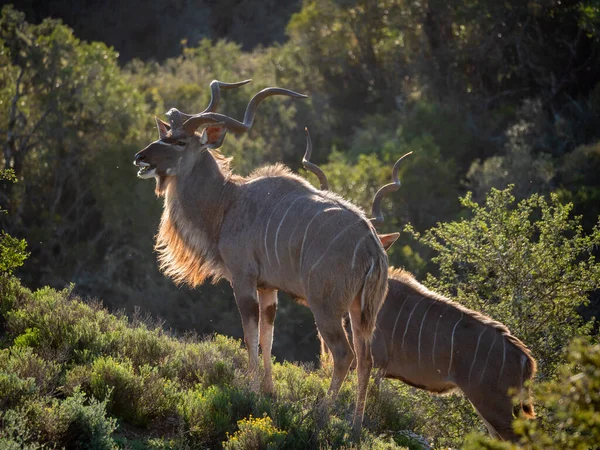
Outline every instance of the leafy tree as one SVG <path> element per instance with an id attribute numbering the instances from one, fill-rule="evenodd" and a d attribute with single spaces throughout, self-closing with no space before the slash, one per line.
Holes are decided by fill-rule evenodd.
<path id="1" fill-rule="evenodd" d="M 117 65 L 115 52 L 101 43 L 84 43 L 74 37 L 72 31 L 57 21 L 48 19 L 37 25 L 26 23 L 23 14 L 6 5 L 0 19 L 0 56 L 4 67 L 0 89 L 0 103 L 10 106 L 0 111 L 0 137 L 3 147 L 3 167 L 13 169 L 19 183 L 14 186 L 6 186 L 6 202 L 12 213 L 10 217 L 0 218 L 3 228 L 12 233 L 26 236 L 32 252 L 32 269 L 39 271 L 32 277 L 38 283 L 66 284 L 71 280 L 79 278 L 81 267 L 107 254 L 90 249 L 90 242 L 97 244 L 120 225 L 110 214 L 115 192 L 122 184 L 106 184 L 107 178 L 119 172 L 119 167 L 129 167 L 136 140 L 144 133 L 140 126 L 140 119 L 145 107 L 135 89 L 126 83 Z M 55 266 L 51 279 L 44 280 L 44 266 Z"/>
<path id="2" fill-rule="evenodd" d="M 28 255 L 26 251 L 26 243 L 24 239 L 18 239 L 11 236 L 2 229 L 0 236 L 0 274 L 4 275 L 8 274 L 9 276 L 13 271 L 13 270 L 21 266 Z M 6 180 L 12 182 L 16 182 L 16 178 L 13 171 L 10 169 L 0 170 L 0 180 Z M 0 214 L 9 212 L 3 209 L 0 204 Z"/>
<path id="3" fill-rule="evenodd" d="M 561 352 L 572 337 L 589 334 L 591 324 L 584 322 L 577 312 L 578 308 L 588 302 L 589 293 L 600 286 L 600 265 L 593 250 L 600 244 L 600 227 L 596 226 L 589 235 L 582 229 L 580 217 L 570 218 L 572 204 L 561 204 L 556 194 L 551 194 L 549 200 L 536 194 L 516 204 L 511 187 L 501 191 L 493 188 L 482 206 L 474 202 L 469 194 L 461 199 L 461 203 L 469 212 L 469 218 L 437 225 L 422 235 L 407 227 L 420 242 L 437 252 L 432 261 L 439 265 L 440 276 L 429 275 L 426 282 L 435 289 L 453 296 L 460 302 L 473 309 L 484 312 L 507 325 L 511 331 L 531 348 L 534 356 L 538 360 L 542 379 L 552 376 L 562 359 Z"/>

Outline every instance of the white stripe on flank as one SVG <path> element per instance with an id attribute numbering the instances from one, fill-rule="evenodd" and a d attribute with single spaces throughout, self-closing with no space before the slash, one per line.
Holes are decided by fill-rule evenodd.
<path id="1" fill-rule="evenodd" d="M 468 383 L 470 387 L 471 382 L 471 378 L 472 372 L 476 362 L 479 348 L 481 339 L 487 330 L 488 329 L 484 327 L 483 331 L 479 334 L 473 359 L 470 369 L 468 379 Z"/>
<path id="2" fill-rule="evenodd" d="M 292 254 L 292 240 L 295 235 L 297 229 L 301 222 L 302 221 L 298 220 L 291 233 L 288 239 L 288 253 L 290 261 L 291 267 L 294 271 L 295 268 L 294 265 L 294 260 Z M 302 210 L 302 214 L 304 212 L 303 208 Z"/>
<path id="3" fill-rule="evenodd" d="M 358 249 L 362 243 L 364 239 L 368 237 L 368 235 L 369 234 L 365 235 L 360 239 L 356 245 L 354 250 L 353 255 L 351 266 L 353 269 L 355 266 L 356 258 Z M 370 231 L 368 232 L 370 235 Z"/>
<path id="4" fill-rule="evenodd" d="M 270 265 L 270 260 L 267 243 L 268 232 L 269 230 L 270 222 L 273 216 L 277 210 L 280 204 L 289 196 L 294 193 L 298 191 L 297 189 L 283 196 L 277 203 L 273 208 L 266 225 L 264 240 L 264 245 L 265 253 L 267 260 L 267 264 Z"/>
<path id="5" fill-rule="evenodd" d="M 300 258 L 300 263 L 298 271 L 301 275 L 303 266 L 304 256 L 304 246 L 309 228 L 312 222 L 319 214 L 317 214 L 309 223 L 305 231 L 302 243 Z M 331 207 L 321 211 L 324 213 L 332 211 L 343 211 L 343 208 L 335 208 Z M 317 235 L 320 230 L 327 222 L 325 222 L 317 229 Z M 311 247 L 314 242 L 314 239 L 307 248 L 307 252 Z"/>
<path id="6" fill-rule="evenodd" d="M 524 374 L 525 366 L 527 359 L 528 358 L 524 355 L 521 355 L 521 386 L 523 386 L 525 380 L 524 379 Z"/>
<path id="7" fill-rule="evenodd" d="M 405 339 L 408 329 L 409 324 L 411 320 L 413 314 L 416 309 L 420 303 L 424 298 L 425 297 L 421 297 L 421 299 L 416 303 L 411 312 L 409 316 L 406 324 L 405 329 L 402 340 L 401 349 L 403 351 Z"/>
<path id="8" fill-rule="evenodd" d="M 437 323 L 436 321 L 436 326 L 434 334 L 434 339 L 432 351 L 432 359 L 433 367 L 435 370 L 435 350 L 437 338 L 437 332 L 439 325 L 439 323 L 444 314 L 448 308 L 450 304 L 446 304 L 446 307 L 442 313 L 438 318 Z"/>
<path id="9" fill-rule="evenodd" d="M 301 270 L 301 266 L 303 255 L 304 250 L 304 246 L 308 231 L 309 228 L 312 223 L 316 218 L 317 217 L 325 211 L 323 210 L 319 210 L 308 223 L 305 230 L 304 235 L 301 246 L 300 259 L 300 263 L 299 270 Z M 291 251 L 290 253 L 290 258 L 291 256 Z"/>
<path id="10" fill-rule="evenodd" d="M 389 357 L 390 360 L 392 360 L 393 355 L 395 347 L 394 343 L 395 341 L 395 334 L 398 321 L 400 317 L 401 313 L 408 298 L 408 296 L 407 296 L 402 304 L 395 321 L 394 326 L 392 330 L 391 341 L 390 348 L 391 346 L 391 351 Z"/>
<path id="11" fill-rule="evenodd" d="M 310 277 L 312 272 L 320 263 L 327 254 L 330 248 L 335 241 L 340 237 L 349 229 L 355 225 L 362 223 L 362 219 L 346 227 L 341 231 L 338 234 L 335 238 L 331 240 L 327 247 L 320 257 L 313 265 L 309 271 L 308 276 L 308 280 L 310 280 Z"/>
<path id="12" fill-rule="evenodd" d="M 279 256 L 278 247 L 278 236 L 282 225 L 287 215 L 295 203 L 299 200 L 305 197 L 301 196 L 300 196 L 294 200 L 290 205 L 284 214 L 277 229 L 275 237 L 274 244 L 275 253 L 278 265 L 281 265 Z"/>
<path id="13" fill-rule="evenodd" d="M 455 331 L 458 325 L 463 319 L 464 315 L 464 311 L 461 311 L 461 316 L 454 326 L 453 329 L 451 337 L 451 338 L 450 361 L 448 369 L 447 376 L 449 376 L 452 365 L 453 358 L 454 352 L 454 341 Z"/>
<path id="14" fill-rule="evenodd" d="M 418 348 L 418 367 L 420 367 L 421 351 L 421 338 L 423 326 L 426 317 L 429 310 L 433 305 L 435 303 L 431 303 L 425 312 L 425 313 L 421 322 L 420 329 L 419 328 Z"/>
<path id="15" fill-rule="evenodd" d="M 364 311 L 365 302 L 366 297 L 365 292 L 366 294 L 366 286 L 367 282 L 373 271 L 375 267 L 375 261 L 373 260 L 370 268 L 365 277 L 362 290 L 361 297 L 361 311 Z"/>
<path id="16" fill-rule="evenodd" d="M 506 336 L 503 335 L 502 337 L 503 345 L 503 350 L 502 363 L 500 372 L 499 377 L 499 381 L 502 377 L 505 363 L 506 355 L 506 345 L 505 347 L 506 340 Z"/>
<path id="17" fill-rule="evenodd" d="M 480 377 L 479 383 L 481 384 L 483 380 L 485 372 L 486 371 L 490 355 L 494 346 L 498 335 L 498 331 L 494 331 L 494 339 L 491 345 L 489 350 L 484 364 L 484 368 Z"/>

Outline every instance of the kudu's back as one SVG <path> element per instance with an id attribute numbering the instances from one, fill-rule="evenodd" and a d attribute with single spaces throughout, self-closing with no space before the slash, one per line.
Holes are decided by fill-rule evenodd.
<path id="1" fill-rule="evenodd" d="M 223 222 L 219 247 L 227 267 L 234 271 L 244 271 L 257 273 L 259 287 L 278 289 L 307 300 L 309 306 L 316 301 L 325 302 L 328 309 L 347 311 L 350 303 L 359 297 L 362 314 L 361 328 L 364 334 L 370 336 L 387 289 L 387 257 L 372 227 L 361 210 L 333 193 L 319 191 L 283 166 L 277 165 L 261 169 L 240 183 L 236 200 L 226 214 Z"/>

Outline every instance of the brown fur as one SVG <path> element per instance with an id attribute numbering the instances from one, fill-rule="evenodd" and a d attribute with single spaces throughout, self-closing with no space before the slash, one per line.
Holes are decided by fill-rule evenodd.
<path id="1" fill-rule="evenodd" d="M 491 434 L 504 439 L 516 439 L 512 428 L 512 412 L 531 418 L 536 417 L 529 391 L 524 388 L 524 383 L 535 375 L 536 363 L 526 346 L 509 332 L 504 325 L 429 290 L 415 280 L 411 274 L 401 269 L 390 268 L 388 281 L 389 287 L 385 301 L 377 319 L 377 327 L 372 344 L 372 351 L 381 376 L 400 380 L 412 386 L 438 394 L 448 393 L 458 388 L 462 389 L 484 421 Z M 398 188 L 400 183 L 397 177 L 397 166 L 407 154 L 397 160 L 392 173 L 392 183 L 381 188 L 375 198 L 373 204 L 374 223 L 381 224 L 383 219 L 379 205 L 383 195 Z M 306 165 L 313 149 L 307 132 L 307 148 L 303 162 L 306 168 L 317 175 L 322 187 L 329 186 L 325 174 L 315 164 Z M 487 368 L 498 338 L 502 344 L 502 364 L 497 372 Z M 483 369 L 477 367 L 480 346 L 483 335 L 493 337 L 483 361 Z M 513 411 L 510 393 L 516 387 L 527 395 Z M 386 250 L 392 245 L 399 233 L 378 236 Z M 321 355 L 323 360 L 327 360 L 329 350 L 321 338 Z M 438 344 L 437 338 L 440 321 L 442 334 L 447 343 Z M 509 348 L 509 367 L 505 370 L 506 344 Z M 445 363 L 449 363 L 447 373 L 443 374 Z M 463 326 L 458 326 L 467 316 Z M 400 322 L 400 334 L 396 333 Z M 486 385 L 482 386 L 486 374 Z M 472 376 L 475 369 L 475 383 Z"/>
<path id="2" fill-rule="evenodd" d="M 231 282 L 239 309 L 250 358 L 250 371 L 256 375 L 258 367 L 258 339 L 262 348 L 265 367 L 264 389 L 272 390 L 270 351 L 276 303 L 275 289 L 306 299 L 321 333 L 334 354 L 334 373 L 329 392 L 336 396 L 354 356 L 341 323 L 344 314 L 350 312 L 354 332 L 354 346 L 358 360 L 359 384 L 355 414 L 355 431 L 360 429 L 372 360 L 369 342 L 387 289 L 387 256 L 373 228 L 361 210 L 333 193 L 318 191 L 283 165 L 278 164 L 261 168 L 245 178 L 233 175 L 230 168 L 230 159 L 207 147 L 212 143 L 205 136 L 175 134 L 179 137 L 171 145 L 158 140 L 136 155 L 136 163 L 145 165 L 140 174 L 144 177 L 154 176 L 157 180 L 157 194 L 165 197 L 163 213 L 156 242 L 161 270 L 176 282 L 196 286 L 208 279 L 226 278 Z M 219 140 L 219 134 L 212 129 L 210 139 Z"/>
<path id="3" fill-rule="evenodd" d="M 469 309 L 449 299 L 431 291 L 416 281 L 412 275 L 404 270 L 390 268 L 388 281 L 389 288 L 385 303 L 380 311 L 373 343 L 374 366 L 379 367 L 383 376 L 402 380 L 409 384 L 434 393 L 445 393 L 459 387 L 472 403 L 492 434 L 503 439 L 515 440 L 516 436 L 512 429 L 512 402 L 509 393 L 512 389 L 525 390 L 524 383 L 535 376 L 536 364 L 527 347 L 502 324 L 484 315 Z M 519 410 L 525 417 L 535 417 L 531 398 L 528 392 L 526 398 L 520 405 Z"/>

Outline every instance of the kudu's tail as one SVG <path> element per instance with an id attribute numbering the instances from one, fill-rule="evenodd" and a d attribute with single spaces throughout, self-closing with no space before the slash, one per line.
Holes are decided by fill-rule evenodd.
<path id="1" fill-rule="evenodd" d="M 365 277 L 362 289 L 360 293 L 361 303 L 361 318 L 359 331 L 365 339 L 370 340 L 375 329 L 378 313 L 385 299 L 388 287 L 388 266 L 387 257 L 382 250 L 373 261 Z"/>

